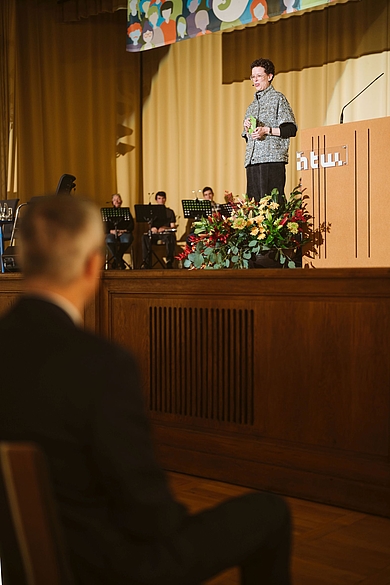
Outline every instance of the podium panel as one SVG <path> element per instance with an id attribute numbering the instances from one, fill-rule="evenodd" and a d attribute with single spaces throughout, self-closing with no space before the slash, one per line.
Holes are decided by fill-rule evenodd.
<path id="1" fill-rule="evenodd" d="M 297 167 L 305 193 L 309 196 L 308 207 L 313 217 L 314 229 L 321 230 L 326 224 L 330 230 L 321 232 L 321 242 L 317 248 L 318 253 L 312 261 L 304 257 L 304 266 L 333 268 L 352 267 L 390 267 L 390 233 L 388 227 L 390 220 L 390 184 L 388 169 L 390 141 L 390 117 L 382 118 L 338 125 L 302 130 L 301 135 L 301 151 L 297 153 Z"/>

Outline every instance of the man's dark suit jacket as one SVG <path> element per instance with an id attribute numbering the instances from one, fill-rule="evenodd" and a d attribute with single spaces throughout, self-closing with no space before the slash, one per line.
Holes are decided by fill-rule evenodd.
<path id="1" fill-rule="evenodd" d="M 240 565 L 245 585 L 257 585 L 261 576 L 264 583 L 275 585 L 289 585 L 289 520 L 287 507 L 281 499 L 271 494 L 250 493 L 190 517 L 184 507 L 171 497 L 163 472 L 155 462 L 137 368 L 132 357 L 121 348 L 76 327 L 68 315 L 56 305 L 39 299 L 22 298 L 0 322 L 0 440 L 27 440 L 37 442 L 46 453 L 72 567 L 78 585 L 196 585 L 230 566 Z"/>
<path id="2" fill-rule="evenodd" d="M 154 458 L 137 368 L 131 356 L 122 349 L 75 326 L 67 314 L 57 306 L 43 300 L 25 297 L 18 301 L 10 313 L 0 320 L 1 391 L 0 396 L 0 440 L 33 440 L 42 447 L 47 456 L 73 569 L 79 583 L 94 585 L 147 582 L 156 562 L 164 561 L 161 556 L 169 554 L 158 546 L 178 530 L 187 516 L 185 508 L 172 499 L 164 477 Z"/>

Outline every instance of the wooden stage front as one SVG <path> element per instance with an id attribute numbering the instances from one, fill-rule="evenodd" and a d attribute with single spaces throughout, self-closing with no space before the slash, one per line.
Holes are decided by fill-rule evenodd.
<path id="1" fill-rule="evenodd" d="M 86 312 L 86 326 L 129 348 L 138 358 L 160 458 L 165 469 L 220 480 L 390 517 L 390 268 L 355 269 L 204 271 L 109 271 L 102 274 L 101 287 L 94 303 Z M 21 291 L 22 281 L 19 275 L 5 274 L 0 276 L 0 312 L 4 311 Z"/>

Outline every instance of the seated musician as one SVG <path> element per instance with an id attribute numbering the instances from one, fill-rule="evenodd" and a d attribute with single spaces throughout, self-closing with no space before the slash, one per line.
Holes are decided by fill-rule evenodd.
<path id="1" fill-rule="evenodd" d="M 209 200 L 211 203 L 211 207 L 212 213 L 219 211 L 219 205 L 214 200 L 214 193 L 212 188 L 206 185 L 202 190 L 202 196 L 203 200 Z M 186 232 L 187 232 L 186 241 L 187 245 L 190 245 L 192 240 L 191 239 L 194 234 L 194 218 L 188 220 Z"/>
<path id="2" fill-rule="evenodd" d="M 176 243 L 176 219 L 174 211 L 168 207 L 165 207 L 165 217 L 163 223 L 158 220 L 154 220 L 151 225 L 150 234 L 143 234 L 142 245 L 143 261 L 142 268 L 152 268 L 152 263 L 151 259 L 152 251 L 152 244 L 162 240 L 166 246 L 166 268 L 173 268 Z M 163 191 L 158 191 L 155 196 L 156 204 L 165 206 L 166 200 L 166 193 Z"/>
<path id="3" fill-rule="evenodd" d="M 202 193 L 203 199 L 212 201 L 211 202 L 212 210 L 213 212 L 218 211 L 219 207 L 219 203 L 218 205 L 214 200 L 214 193 L 212 188 L 208 186 L 207 186 L 203 188 Z"/>
<path id="4" fill-rule="evenodd" d="M 113 258 L 112 264 L 112 268 L 125 269 L 126 265 L 123 259 L 123 255 L 128 249 L 133 241 L 134 220 L 130 212 L 130 219 L 129 221 L 121 219 L 117 226 L 111 221 L 104 222 L 106 235 L 105 238 L 106 244 L 110 251 Z M 112 206 L 119 209 L 122 205 L 122 199 L 119 193 L 112 194 Z"/>

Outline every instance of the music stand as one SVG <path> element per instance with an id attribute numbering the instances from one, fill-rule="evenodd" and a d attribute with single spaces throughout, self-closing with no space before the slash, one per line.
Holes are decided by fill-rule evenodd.
<path id="1" fill-rule="evenodd" d="M 182 200 L 182 205 L 184 217 L 194 219 L 196 220 L 202 217 L 207 217 L 212 215 L 212 207 L 211 200 L 201 199 Z"/>
<path id="2" fill-rule="evenodd" d="M 106 208 L 101 208 L 101 213 L 103 222 L 109 221 L 113 223 L 116 229 L 117 229 L 120 223 L 124 222 L 124 224 L 129 224 L 131 220 L 130 207 L 118 207 L 120 208 L 112 207 Z M 128 225 L 123 225 L 121 229 L 126 229 Z"/>
<path id="3" fill-rule="evenodd" d="M 148 261 L 149 267 L 151 267 L 152 261 L 152 256 L 154 256 L 156 260 L 161 266 L 162 268 L 166 268 L 162 261 L 152 249 L 152 235 L 151 229 L 153 223 L 163 226 L 166 222 L 167 218 L 166 208 L 165 205 L 155 204 L 148 203 L 150 204 L 136 204 L 135 209 L 136 221 L 139 223 L 148 223 L 148 232 L 143 236 L 147 235 L 149 239 L 149 254 Z M 143 263 L 145 263 L 145 259 Z"/>
<path id="4" fill-rule="evenodd" d="M 154 204 L 136 204 L 135 207 L 136 221 L 139 223 L 149 223 L 149 229 L 151 229 L 153 223 L 159 223 L 163 226 L 166 220 L 166 209 L 165 205 Z"/>
<path id="5" fill-rule="evenodd" d="M 221 204 L 219 208 L 219 211 L 222 216 L 226 218 L 231 216 L 233 212 L 233 207 L 231 203 L 224 203 L 226 204 Z"/>
<path id="6" fill-rule="evenodd" d="M 125 229 L 128 227 L 131 222 L 131 215 L 129 207 L 108 207 L 106 208 L 101 208 L 101 214 L 103 222 L 109 222 L 114 225 L 115 235 L 115 252 L 113 256 L 106 261 L 107 266 L 113 260 L 115 260 L 118 266 L 123 262 L 128 268 L 132 268 L 120 255 L 120 249 L 121 243 L 118 237 L 118 228 Z"/>

